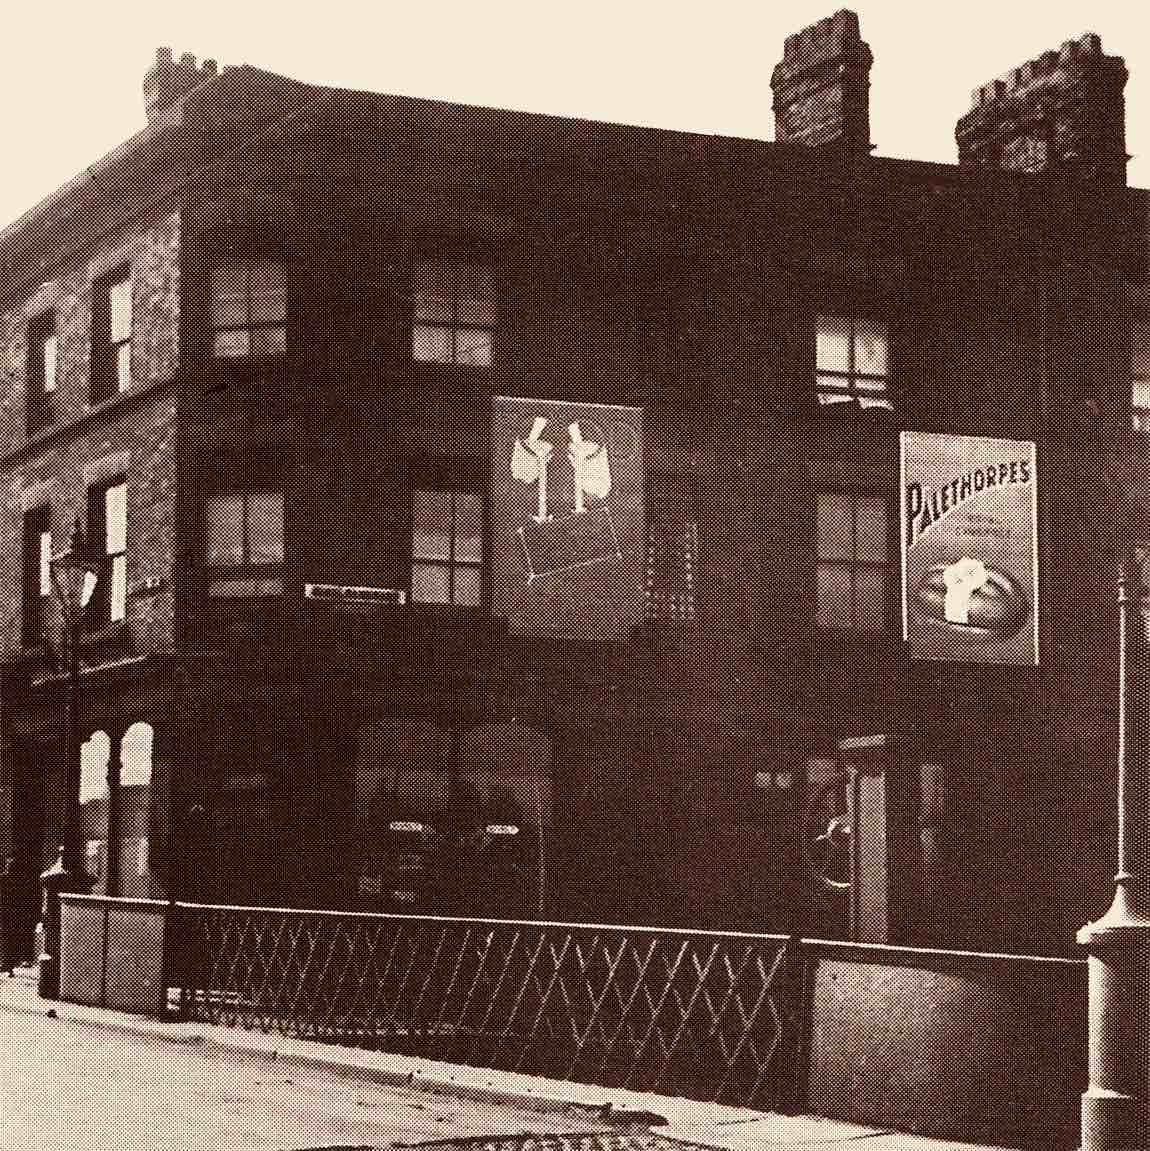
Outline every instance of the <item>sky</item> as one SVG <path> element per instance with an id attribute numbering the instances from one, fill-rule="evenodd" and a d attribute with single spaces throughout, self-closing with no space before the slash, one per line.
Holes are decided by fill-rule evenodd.
<path id="1" fill-rule="evenodd" d="M 713 0 L 688 4 L 672 0 L 580 0 L 566 4 L 512 0 L 355 3 L 337 0 L 303 6 L 254 0 L 203 0 L 195 6 L 125 1 L 112 6 L 60 0 L 50 6 L 25 3 L 5 17 L 5 66 L 0 71 L 0 105 L 8 110 L 0 126 L 0 225 L 8 223 L 144 125 L 141 79 L 161 45 L 230 65 L 246 63 L 309 82 L 650 126 L 763 139 L 773 139 L 770 80 L 787 35 L 834 11 L 842 1 Z M 856 0 L 862 31 L 876 58 L 871 74 L 871 131 L 878 155 L 953 162 L 955 122 L 969 107 L 971 89 L 1087 30 L 1101 34 L 1105 52 L 1124 56 L 1131 75 L 1126 92 L 1130 184 L 1150 187 L 1150 8 L 1144 1 L 966 0 L 960 4 Z"/>

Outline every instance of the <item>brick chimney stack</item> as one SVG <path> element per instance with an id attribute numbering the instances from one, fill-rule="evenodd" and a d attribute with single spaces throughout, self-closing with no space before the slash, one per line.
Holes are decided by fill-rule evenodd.
<path id="1" fill-rule="evenodd" d="M 865 155 L 871 150 L 869 115 L 869 74 L 873 59 L 869 45 L 861 39 L 857 13 L 843 9 L 786 39 L 783 59 L 775 68 L 771 78 L 776 142 L 815 146 L 832 145 Z"/>
<path id="2" fill-rule="evenodd" d="M 1076 41 L 1066 41 L 1059 51 L 1049 51 L 972 92 L 972 109 L 959 120 L 956 127 L 960 166 L 967 169 L 992 168 L 1022 172 L 1068 171 L 1099 184 L 1124 187 L 1126 180 L 1125 119 L 1124 87 L 1129 74 L 1121 57 L 1104 55 L 1099 35 L 1089 32 Z"/>
<path id="3" fill-rule="evenodd" d="M 196 86 L 214 76 L 217 71 L 216 60 L 205 60 L 200 68 L 194 54 L 184 53 L 177 62 L 173 60 L 173 53 L 169 47 L 157 48 L 155 61 L 145 75 L 143 84 L 145 111 L 149 122 L 157 115 L 172 106 Z"/>

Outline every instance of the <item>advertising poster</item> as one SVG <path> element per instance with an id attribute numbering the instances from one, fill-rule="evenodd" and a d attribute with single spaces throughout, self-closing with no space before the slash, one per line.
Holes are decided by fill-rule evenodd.
<path id="1" fill-rule="evenodd" d="M 1038 663 L 1037 478 L 1036 448 L 1032 442 L 904 431 L 901 437 L 901 518 L 903 573 L 903 630 L 912 658 L 991 664 L 1033 665 Z"/>
<path id="2" fill-rule="evenodd" d="M 621 639 L 643 618 L 644 490 L 641 408 L 506 397 L 495 397 L 493 414 L 491 508 L 493 612 L 507 619 L 512 633 L 594 640 Z"/>

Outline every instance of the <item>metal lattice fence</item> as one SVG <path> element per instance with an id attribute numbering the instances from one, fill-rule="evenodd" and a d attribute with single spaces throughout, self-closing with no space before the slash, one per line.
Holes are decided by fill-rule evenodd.
<path id="1" fill-rule="evenodd" d="M 761 1107 L 780 1106 L 791 1096 L 798 1039 L 800 965 L 786 936 L 715 933 L 625 927 L 437 918 L 180 904 L 175 928 L 179 969 L 171 975 L 188 1016 L 201 1021 L 270 1031 L 500 1069 Z"/>

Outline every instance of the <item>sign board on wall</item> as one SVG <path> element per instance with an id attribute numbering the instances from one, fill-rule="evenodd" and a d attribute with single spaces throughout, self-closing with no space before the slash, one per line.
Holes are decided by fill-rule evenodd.
<path id="1" fill-rule="evenodd" d="M 992 664 L 1034 665 L 1038 662 L 1037 464 L 1034 442 L 904 431 L 900 446 L 903 632 L 913 658 Z"/>
<path id="2" fill-rule="evenodd" d="M 643 618 L 644 490 L 641 408 L 505 397 L 494 398 L 490 509 L 493 613 L 506 617 L 512 632 L 593 640 L 621 639 Z"/>

